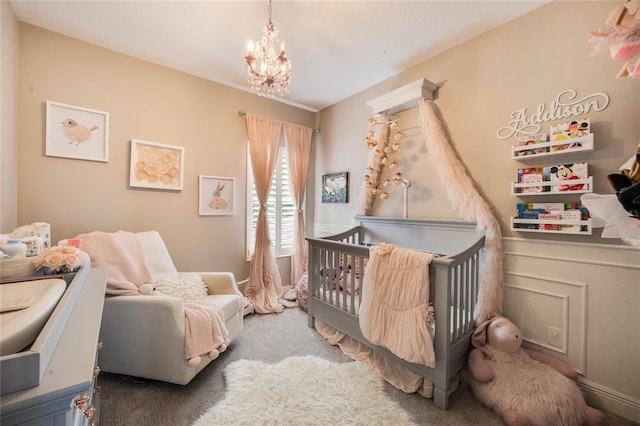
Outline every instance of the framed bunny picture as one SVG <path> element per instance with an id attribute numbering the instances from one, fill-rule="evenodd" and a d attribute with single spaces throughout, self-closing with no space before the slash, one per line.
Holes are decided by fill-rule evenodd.
<path id="1" fill-rule="evenodd" d="M 224 177 L 199 175 L 199 216 L 235 215 L 235 178 L 229 177 Z"/>

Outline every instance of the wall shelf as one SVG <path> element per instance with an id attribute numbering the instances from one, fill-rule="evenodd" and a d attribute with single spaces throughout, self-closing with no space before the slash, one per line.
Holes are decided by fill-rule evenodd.
<path id="1" fill-rule="evenodd" d="M 518 183 L 514 182 L 511 183 L 511 195 L 518 196 L 538 196 L 543 195 L 576 194 L 591 193 L 593 186 L 593 177 L 590 176 L 586 179 L 582 179 L 553 181 L 531 182 Z M 577 190 L 557 190 L 557 187 L 578 185 L 581 184 L 585 184 L 587 189 Z M 530 188 L 531 187 L 541 188 L 541 191 L 517 192 L 516 189 Z"/>
<path id="2" fill-rule="evenodd" d="M 557 141 L 546 142 L 538 144 L 534 144 L 521 146 L 511 146 L 511 153 L 512 159 L 520 161 L 526 161 L 543 157 L 564 155 L 567 154 L 574 154 L 578 152 L 586 152 L 594 150 L 594 137 L 592 132 L 590 134 L 580 137 Z M 523 154 L 526 151 L 537 150 L 545 148 L 546 152 Z M 565 147 L 567 145 L 577 145 L 579 146 Z"/>
<path id="3" fill-rule="evenodd" d="M 592 235 L 592 219 L 582 220 L 548 220 L 511 218 L 511 230 L 522 232 L 538 232 L 564 234 L 583 235 Z M 549 226 L 559 225 L 561 229 L 548 229 L 540 228 L 540 225 L 551 225 Z M 523 225 L 536 226 L 538 227 L 518 227 L 518 225 Z M 571 228 L 566 227 L 571 226 Z"/>
<path id="4" fill-rule="evenodd" d="M 551 217 L 545 202 L 531 203 L 532 207 L 538 205 L 543 207 L 533 207 L 533 211 L 518 211 L 517 217 L 511 217 L 511 230 L 519 232 L 533 232 L 559 234 L 592 235 L 592 221 L 581 214 L 562 218 L 562 215 Z M 525 180 L 524 177 L 532 176 L 539 176 L 540 181 L 522 182 L 511 182 L 511 195 L 523 198 L 531 196 L 555 196 L 559 195 L 568 196 L 593 192 L 593 176 L 586 176 L 586 167 L 581 179 L 552 180 L 546 167 L 519 168 L 518 180 Z M 584 136 L 535 144 L 511 146 L 512 159 L 523 162 L 533 159 L 537 161 L 542 157 L 554 157 L 561 158 L 581 152 L 594 151 L 594 136 L 592 132 Z M 537 217 L 546 211 L 543 220 Z M 537 169 L 543 169 L 542 174 Z M 581 189 L 574 189 L 581 185 Z M 532 174 L 528 169 L 534 170 Z M 554 210 L 562 210 L 561 207 Z M 552 202 L 548 205 L 557 204 Z M 534 209 L 543 210 L 539 212 Z"/>

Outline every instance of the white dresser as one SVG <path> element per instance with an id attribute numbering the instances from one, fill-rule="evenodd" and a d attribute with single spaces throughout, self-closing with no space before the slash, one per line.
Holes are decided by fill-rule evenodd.
<path id="1" fill-rule="evenodd" d="M 72 311 L 39 385 L 34 387 L 2 395 L 0 413 L 0 423 L 4 426 L 18 425 L 43 426 L 98 425 L 99 415 L 99 388 L 97 384 L 99 369 L 97 365 L 97 351 L 99 344 L 99 334 L 106 283 L 107 268 L 90 269 L 85 278 Z"/>

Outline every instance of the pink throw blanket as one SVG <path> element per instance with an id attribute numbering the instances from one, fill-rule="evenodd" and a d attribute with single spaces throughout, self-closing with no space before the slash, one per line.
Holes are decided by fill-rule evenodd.
<path id="1" fill-rule="evenodd" d="M 228 334 L 225 324 L 224 314 L 222 308 L 204 299 L 184 303 L 185 311 L 185 358 L 188 360 L 194 357 L 209 354 L 210 358 L 214 358 L 218 355 L 212 351 L 223 352 L 229 343 Z"/>
<path id="2" fill-rule="evenodd" d="M 429 310 L 429 265 L 435 255 L 411 250 L 390 244 L 382 243 L 370 248 L 370 258 L 363 279 L 362 297 L 359 312 L 359 324 L 364 337 L 371 342 L 385 347 L 402 359 L 435 368 L 435 354 L 429 328 L 428 314 Z"/>
<path id="3" fill-rule="evenodd" d="M 132 295 L 139 294 L 138 287 L 146 283 L 152 283 L 153 279 L 144 261 L 144 257 L 141 245 L 134 233 L 125 231 L 118 231 L 114 233 L 107 233 L 99 231 L 95 231 L 90 233 L 78 235 L 76 238 L 82 239 L 82 249 L 90 255 L 92 267 L 108 267 L 106 295 Z"/>

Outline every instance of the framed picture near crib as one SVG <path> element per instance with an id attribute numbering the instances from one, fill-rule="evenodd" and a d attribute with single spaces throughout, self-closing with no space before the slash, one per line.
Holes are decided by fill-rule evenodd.
<path id="1" fill-rule="evenodd" d="M 199 175 L 199 216 L 210 216 L 235 215 L 235 178 L 229 177 L 224 177 Z"/>
<path id="2" fill-rule="evenodd" d="M 51 101 L 46 101 L 46 131 L 45 152 L 46 156 L 105 162 L 109 160 L 109 113 Z"/>
<path id="3" fill-rule="evenodd" d="M 321 185 L 322 203 L 348 203 L 348 172 L 336 173 L 323 175 Z"/>
<path id="4" fill-rule="evenodd" d="M 131 139 L 130 173 L 129 182 L 130 187 L 134 187 L 167 190 L 182 190 L 183 186 L 184 168 L 184 147 L 163 144 L 154 142 L 150 142 L 136 139 Z"/>

